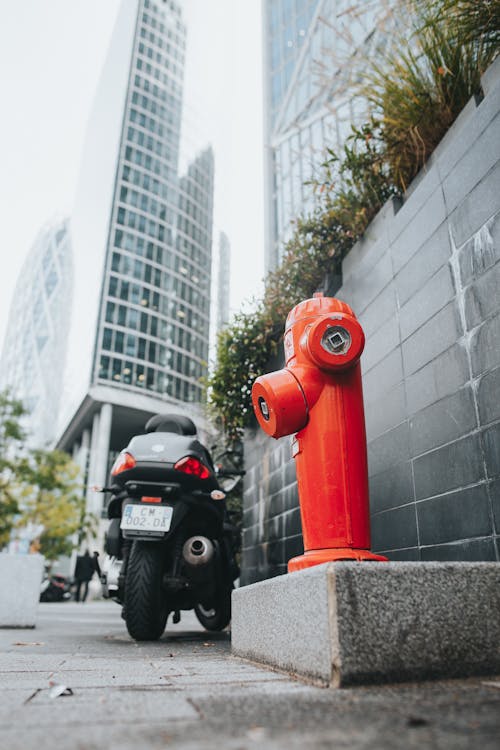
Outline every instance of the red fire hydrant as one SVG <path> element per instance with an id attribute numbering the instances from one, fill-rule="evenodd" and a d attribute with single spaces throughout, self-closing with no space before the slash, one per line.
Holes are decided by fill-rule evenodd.
<path id="1" fill-rule="evenodd" d="M 252 402 L 259 424 L 266 433 L 275 438 L 296 433 L 292 440 L 292 453 L 295 457 L 305 554 L 288 561 L 289 572 L 334 560 L 367 560 L 384 561 L 388 558 L 370 552 L 369 502 L 366 440 L 361 375 L 359 360 L 365 344 L 364 333 L 351 308 L 342 301 L 317 294 L 293 308 L 287 317 L 284 341 L 286 366 L 282 370 L 258 377 L 252 388 Z"/>

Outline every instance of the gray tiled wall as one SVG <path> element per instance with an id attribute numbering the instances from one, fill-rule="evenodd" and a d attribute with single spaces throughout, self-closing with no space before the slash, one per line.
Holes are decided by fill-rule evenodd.
<path id="1" fill-rule="evenodd" d="M 364 236 L 343 262 L 343 284 L 335 295 L 351 304 L 365 330 L 367 341 L 362 363 L 368 444 L 373 549 L 395 560 L 500 560 L 500 58 L 483 77 L 484 100 L 470 102 L 439 146 L 424 172 L 414 181 L 403 204 L 387 203 Z M 256 431 L 249 431 L 246 442 L 247 479 L 244 502 L 243 583 L 286 572 L 286 560 L 303 550 L 294 467 L 287 438 L 275 441 Z"/>

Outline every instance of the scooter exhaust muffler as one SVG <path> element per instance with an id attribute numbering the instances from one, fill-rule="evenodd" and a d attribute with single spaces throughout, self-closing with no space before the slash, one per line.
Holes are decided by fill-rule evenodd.
<path id="1" fill-rule="evenodd" d="M 186 564 L 191 567 L 198 567 L 207 565 L 213 560 L 214 554 L 214 545 L 209 539 L 203 536 L 193 536 L 184 543 L 182 553 L 183 558 Z"/>

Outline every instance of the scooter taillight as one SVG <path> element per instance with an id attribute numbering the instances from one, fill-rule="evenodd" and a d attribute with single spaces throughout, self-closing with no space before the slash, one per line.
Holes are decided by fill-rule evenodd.
<path id="1" fill-rule="evenodd" d="M 132 469 L 136 466 L 136 460 L 130 453 L 126 452 L 121 452 L 117 458 L 111 470 L 111 475 L 115 476 L 124 471 Z"/>
<path id="2" fill-rule="evenodd" d="M 178 461 L 174 466 L 174 469 L 189 475 L 195 476 L 201 479 L 207 479 L 210 475 L 210 471 L 198 458 L 191 456 L 186 456 Z"/>

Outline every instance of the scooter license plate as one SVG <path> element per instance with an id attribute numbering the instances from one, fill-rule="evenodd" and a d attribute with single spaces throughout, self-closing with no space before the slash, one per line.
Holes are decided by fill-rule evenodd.
<path id="1" fill-rule="evenodd" d="M 125 531 L 150 532 L 168 532 L 170 528 L 173 511 L 173 507 L 164 505 L 127 504 L 124 509 L 121 522 L 121 529 Z"/>

